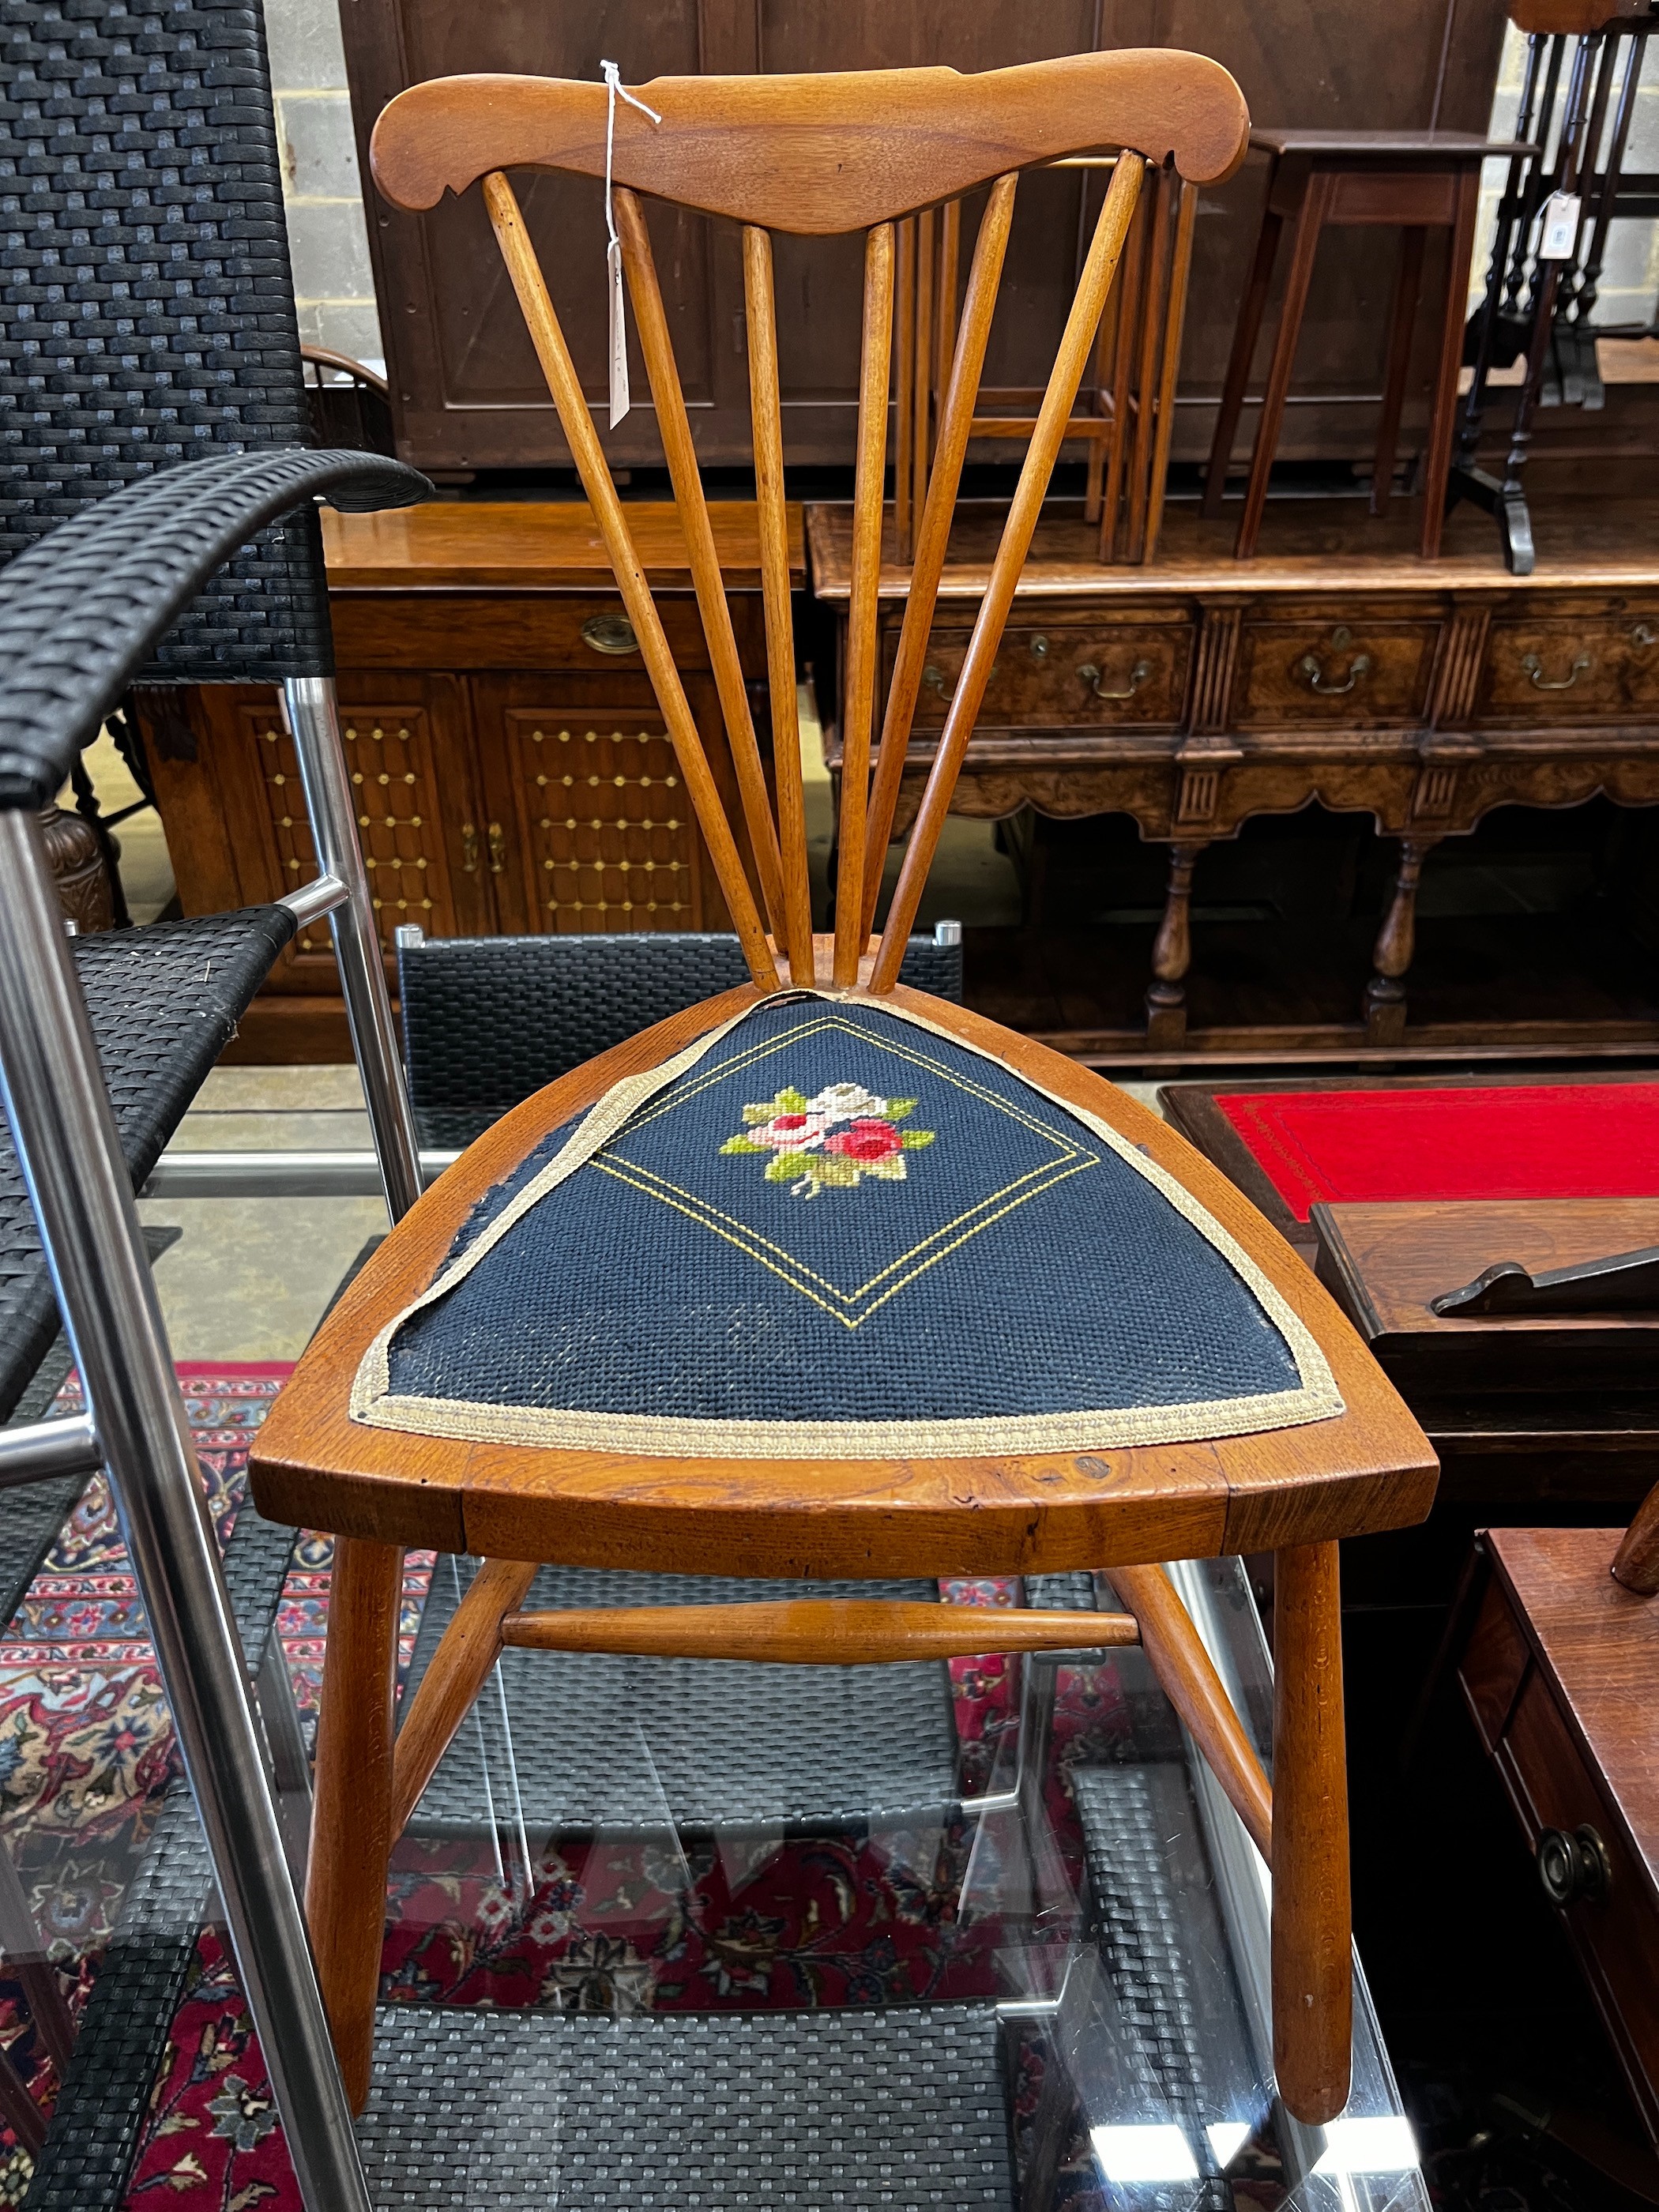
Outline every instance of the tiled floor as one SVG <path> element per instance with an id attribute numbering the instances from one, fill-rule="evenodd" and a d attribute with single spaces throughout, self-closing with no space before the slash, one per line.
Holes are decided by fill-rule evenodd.
<path id="1" fill-rule="evenodd" d="M 357 1251 L 387 1226 L 385 1206 L 379 1199 L 164 1198 L 140 1201 L 143 1221 L 179 1227 L 182 1239 L 157 1262 L 155 1277 L 175 1358 L 185 1360 L 280 1359 L 297 1357 Z M 173 1141 L 178 1150 L 249 1151 L 368 1149 L 370 1137 L 356 1072 L 351 1066 L 216 1068 Z"/>

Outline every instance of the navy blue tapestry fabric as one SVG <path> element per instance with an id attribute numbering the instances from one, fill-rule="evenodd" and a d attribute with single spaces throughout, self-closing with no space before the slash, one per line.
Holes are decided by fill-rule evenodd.
<path id="1" fill-rule="evenodd" d="M 474 1211 L 438 1283 L 482 1243 L 483 1257 L 384 1338 L 384 1376 L 357 1397 L 359 1418 L 453 1433 L 570 1443 L 605 1435 L 663 1449 L 686 1424 L 882 1432 L 990 1424 L 998 1431 L 1109 1441 L 1273 1426 L 1336 1411 L 1323 1361 L 1263 1280 L 1176 1185 L 998 1063 L 870 1002 L 793 998 L 750 1012 L 491 1243 L 491 1229 L 562 1154 L 582 1123 L 555 1132 Z"/>

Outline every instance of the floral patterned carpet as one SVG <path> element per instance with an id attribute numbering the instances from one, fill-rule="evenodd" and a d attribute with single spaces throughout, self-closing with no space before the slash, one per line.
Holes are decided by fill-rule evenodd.
<path id="1" fill-rule="evenodd" d="M 533 1868 L 498 1864 L 484 1845 L 406 1839 L 394 1859 L 382 1988 L 389 1999 L 612 2011 L 864 2005 L 1001 1995 L 1012 1924 L 990 1823 L 956 1820 L 907 1831 L 750 1845 L 556 1838 L 532 1853 Z M 106 1486 L 94 1477 L 0 1641 L 0 1819 L 45 1941 L 82 2005 L 174 1765 L 171 1727 Z M 303 2212 L 258 2045 L 228 1957 L 208 1931 L 173 2026 L 126 2199 L 130 2208 L 176 2203 L 207 2212 Z M 222 1543 L 242 1502 L 249 1443 L 289 1369 L 274 1363 L 179 1370 Z M 1069 1765 L 1122 1747 L 1129 1720 L 1115 1668 L 1060 1669 L 1048 1792 L 1050 1820 L 1072 1890 L 1081 1877 L 1081 1842 L 1069 1797 Z M 994 1658 L 952 1662 L 955 1712 L 968 1794 L 988 1787 L 1018 1706 L 1018 1663 Z M 277 1621 L 302 1714 L 316 1711 L 331 1571 L 329 1540 L 305 1534 L 296 1547 Z M 58 2086 L 15 1984 L 0 1978 L 0 2046 L 46 2106 Z M 433 1556 L 410 1553 L 406 1567 L 401 1662 L 411 1657 Z M 0 2203 L 21 2203 L 31 2169 L 27 2153 L 0 2130 Z M 1062 2179 L 1062 2201 L 1079 2212 L 1098 2201 L 1081 2141 Z M 1040 2060 L 1030 2052 L 1015 2081 L 1015 2135 L 1028 2131 L 1040 2088 Z M 945 1595 L 994 1608 L 1018 1601 L 1012 1582 L 946 1583 Z M 981 1909 L 961 1911 L 965 1879 Z"/>

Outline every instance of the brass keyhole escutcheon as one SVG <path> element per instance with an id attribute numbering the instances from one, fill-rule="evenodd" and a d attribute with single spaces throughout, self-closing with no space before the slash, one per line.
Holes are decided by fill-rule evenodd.
<path id="1" fill-rule="evenodd" d="M 580 634 L 583 642 L 592 649 L 605 655 L 616 657 L 633 654 L 639 651 L 638 639 L 630 622 L 623 615 L 603 614 L 592 617 L 582 624 Z"/>

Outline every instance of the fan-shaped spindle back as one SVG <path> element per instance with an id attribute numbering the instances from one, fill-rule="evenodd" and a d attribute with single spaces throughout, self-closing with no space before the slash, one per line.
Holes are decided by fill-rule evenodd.
<path id="1" fill-rule="evenodd" d="M 371 155 L 376 182 L 395 206 L 419 210 L 480 179 L 492 227 L 614 572 L 719 884 L 756 983 L 769 991 L 788 981 L 857 988 L 866 960 L 1012 221 L 1017 173 L 1106 140 L 1144 155 L 1118 161 L 1093 234 L 866 988 L 891 989 L 1133 216 L 1146 163 L 1170 159 L 1188 180 L 1224 178 L 1243 159 L 1249 119 L 1237 88 L 1217 64 L 1194 55 L 1149 50 L 1069 57 L 966 78 L 940 69 L 781 78 L 653 80 L 639 107 L 613 110 L 605 87 L 562 81 L 483 76 L 437 80 L 398 95 L 377 122 Z M 846 667 L 842 689 L 842 767 L 836 928 L 830 975 L 815 970 L 797 706 L 771 231 L 813 235 L 865 234 L 863 308 Z M 611 177 L 623 258 L 740 798 L 741 822 L 729 821 L 506 167 L 518 163 Z M 639 191 L 643 190 L 741 223 L 761 575 L 765 616 L 773 762 L 769 789 Z M 902 408 L 895 473 L 902 556 L 915 536 L 909 591 L 877 748 L 872 723 L 880 681 L 878 619 L 896 283 L 899 293 Z M 958 324 L 954 308 L 962 193 L 989 185 Z M 1154 458 L 1143 418 L 1128 465 L 1142 471 Z M 1130 355 L 1128 325 L 1116 337 L 1121 374 Z M 1160 391 L 1158 434 L 1167 438 L 1170 393 Z"/>

